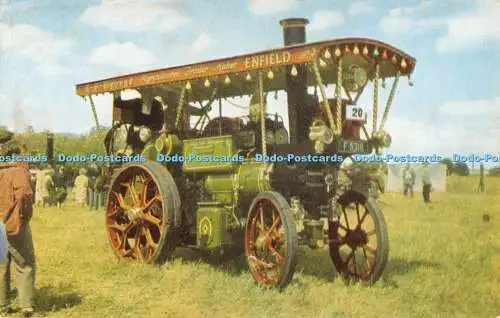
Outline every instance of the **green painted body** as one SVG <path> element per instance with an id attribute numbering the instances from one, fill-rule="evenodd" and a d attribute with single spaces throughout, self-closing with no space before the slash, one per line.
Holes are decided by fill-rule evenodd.
<path id="1" fill-rule="evenodd" d="M 267 164 L 250 159 L 246 159 L 238 155 L 237 142 L 233 135 L 202 138 L 183 141 L 182 152 L 184 159 L 182 166 L 183 172 L 200 174 L 204 175 L 203 179 L 203 189 L 210 197 L 210 202 L 198 202 L 198 207 L 196 211 L 197 229 L 197 244 L 199 248 L 212 250 L 223 246 L 232 244 L 232 229 L 241 227 L 235 213 L 238 202 L 239 195 L 255 195 L 263 191 L 272 190 L 266 172 Z"/>
<path id="2" fill-rule="evenodd" d="M 185 140 L 183 143 L 183 148 L 182 153 L 185 159 L 182 168 L 183 172 L 228 172 L 233 171 L 238 162 L 237 160 L 231 160 L 236 153 L 236 150 L 233 136 L 229 135 L 230 136 L 222 136 Z"/>
<path id="3" fill-rule="evenodd" d="M 146 144 L 141 153 L 142 156 L 147 160 L 155 161 L 157 156 L 157 151 L 153 142 L 149 142 L 151 143 Z"/>
<path id="4" fill-rule="evenodd" d="M 197 247 L 204 249 L 216 249 L 224 245 L 231 245 L 233 241 L 230 233 L 231 215 L 231 210 L 222 206 L 200 206 L 197 211 Z"/>

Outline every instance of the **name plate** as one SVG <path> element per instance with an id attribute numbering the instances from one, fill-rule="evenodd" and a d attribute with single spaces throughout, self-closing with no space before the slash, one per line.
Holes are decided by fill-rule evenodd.
<path id="1" fill-rule="evenodd" d="M 358 121 L 365 122 L 367 118 L 367 112 L 365 108 L 361 106 L 355 105 L 347 105 L 346 108 L 346 120 L 354 121 Z"/>
<path id="2" fill-rule="evenodd" d="M 338 141 L 338 148 L 337 148 L 339 153 L 353 153 L 351 154 L 367 153 L 369 152 L 368 141 L 348 140 L 342 139 Z"/>

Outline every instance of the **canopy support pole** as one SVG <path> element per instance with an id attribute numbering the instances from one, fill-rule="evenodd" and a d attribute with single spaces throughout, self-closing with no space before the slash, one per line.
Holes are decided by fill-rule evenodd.
<path id="1" fill-rule="evenodd" d="M 185 96 L 186 94 L 187 88 L 184 86 L 180 94 L 177 110 L 175 125 L 175 128 L 178 130 L 181 117 L 182 110 L 184 105 Z"/>
<path id="2" fill-rule="evenodd" d="M 259 96 L 261 124 L 261 131 L 262 137 L 261 135 L 262 145 L 262 155 L 265 156 L 267 155 L 267 144 L 266 135 L 265 118 L 266 114 L 265 113 L 265 100 L 263 82 L 263 75 L 262 71 L 259 71 L 258 77 L 259 92 Z"/>
<path id="3" fill-rule="evenodd" d="M 97 131 L 100 127 L 100 126 L 96 110 L 94 102 L 91 95 L 88 96 L 89 103 L 92 111 L 92 112 L 96 126 Z"/>
<path id="4" fill-rule="evenodd" d="M 383 129 L 388 116 L 389 111 L 393 101 L 397 89 L 400 76 L 400 72 L 398 71 L 394 80 L 389 97 L 386 105 L 381 123 L 380 127 L 378 131 L 382 132 Z"/>
<path id="5" fill-rule="evenodd" d="M 343 115 L 342 108 L 342 94 L 341 96 L 342 88 L 342 76 L 343 70 L 342 59 L 338 59 L 337 66 L 337 80 L 335 93 L 337 105 L 337 112 L 336 110 L 337 120 L 336 127 L 337 131 L 337 135 L 340 136 L 342 132 L 342 119 Z"/>
<path id="6" fill-rule="evenodd" d="M 222 99 L 223 98 L 219 97 L 219 101 L 218 105 L 219 111 L 219 136 L 223 135 L 222 134 Z"/>
<path id="7" fill-rule="evenodd" d="M 375 70 L 375 74 L 373 82 L 373 90 L 374 88 L 373 95 L 373 119 L 372 138 L 373 138 L 377 131 L 378 109 L 379 84 L 380 76 L 380 64 L 377 63 Z"/>
<path id="8" fill-rule="evenodd" d="M 322 102 L 327 114 L 328 120 L 331 128 L 334 132 L 338 131 L 334 121 L 333 116 L 328 100 L 323 82 L 321 76 L 319 69 L 318 62 L 314 60 L 313 65 L 313 70 L 315 75 L 317 86 L 319 87 L 320 93 L 322 97 Z"/>

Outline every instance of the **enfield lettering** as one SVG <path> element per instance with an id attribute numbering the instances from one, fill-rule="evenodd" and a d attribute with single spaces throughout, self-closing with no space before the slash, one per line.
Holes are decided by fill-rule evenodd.
<path id="1" fill-rule="evenodd" d="M 245 69 L 254 68 L 260 68 L 272 66 L 281 64 L 289 62 L 291 59 L 291 53 L 287 51 L 281 52 L 272 53 L 251 57 L 245 58 Z"/>

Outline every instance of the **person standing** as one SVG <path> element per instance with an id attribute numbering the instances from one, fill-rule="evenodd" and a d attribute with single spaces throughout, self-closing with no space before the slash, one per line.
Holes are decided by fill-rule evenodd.
<path id="1" fill-rule="evenodd" d="M 54 181 L 55 189 L 55 203 L 56 201 L 58 207 L 60 208 L 65 200 L 67 196 L 66 179 L 66 174 L 64 169 L 61 165 L 55 175 Z"/>
<path id="2" fill-rule="evenodd" d="M 78 206 L 82 207 L 86 205 L 87 203 L 88 188 L 89 180 L 87 176 L 86 175 L 86 169 L 83 168 L 79 170 L 79 175 L 76 177 L 74 185 L 75 193 L 75 201 L 77 205 Z"/>
<path id="3" fill-rule="evenodd" d="M 103 177 L 103 172 L 101 168 L 100 174 L 96 177 L 94 195 L 94 209 L 98 211 L 101 207 L 102 196 L 104 195 L 103 190 L 104 185 L 103 182 L 104 182 Z"/>
<path id="4" fill-rule="evenodd" d="M 422 192 L 424 201 L 425 203 L 429 203 L 430 201 L 430 194 L 432 186 L 432 182 L 431 181 L 429 167 L 427 163 L 423 166 L 422 178 L 422 182 L 423 188 Z"/>
<path id="5" fill-rule="evenodd" d="M 408 163 L 403 171 L 403 180 L 404 196 L 408 196 L 408 192 L 412 198 L 413 196 L 413 189 L 415 182 L 415 172 L 411 167 Z"/>
<path id="6" fill-rule="evenodd" d="M 8 252 L 5 260 L 0 266 L 0 311 L 6 315 L 12 312 L 9 301 L 11 278 L 11 264 L 14 263 L 17 287 L 22 316 L 29 317 L 34 315 L 35 278 L 36 264 L 34 248 L 30 225 L 33 209 L 33 194 L 30 183 L 30 173 L 27 163 L 9 162 L 1 162 L 0 167 L 0 216 L 5 225 L 8 244 Z M 22 147 L 11 142 L 6 145 L 0 145 L 0 155 L 21 154 Z"/>
<path id="7" fill-rule="evenodd" d="M 43 201 L 44 183 L 45 175 L 46 171 L 42 167 L 38 167 L 36 170 L 35 183 L 35 206 L 43 206 Z"/>
<path id="8" fill-rule="evenodd" d="M 480 177 L 478 189 L 478 192 L 484 192 L 484 165 L 482 162 L 480 165 Z"/>

